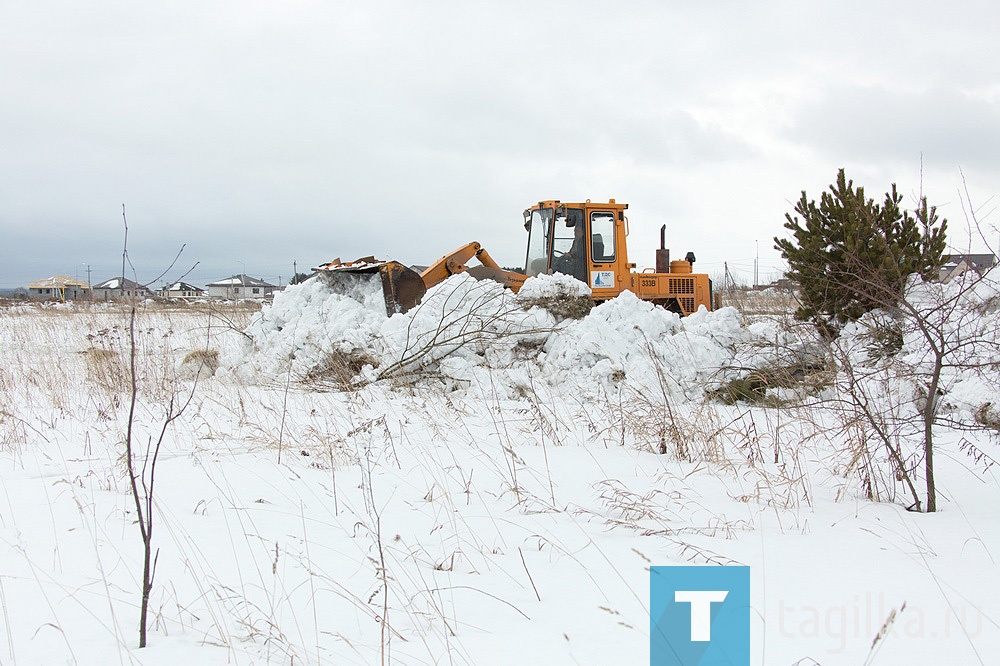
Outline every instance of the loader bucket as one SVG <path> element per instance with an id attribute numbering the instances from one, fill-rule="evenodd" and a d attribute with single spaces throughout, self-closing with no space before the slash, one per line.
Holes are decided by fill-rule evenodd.
<path id="1" fill-rule="evenodd" d="M 350 296 L 363 303 L 381 291 L 387 314 L 403 313 L 418 304 L 426 291 L 426 286 L 418 273 L 398 262 L 377 260 L 372 257 L 366 257 L 350 262 L 342 262 L 338 259 L 315 268 L 321 277 L 335 292 Z"/>

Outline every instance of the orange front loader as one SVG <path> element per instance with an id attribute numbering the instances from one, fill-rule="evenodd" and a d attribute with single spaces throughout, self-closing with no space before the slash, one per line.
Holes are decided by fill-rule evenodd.
<path id="1" fill-rule="evenodd" d="M 516 292 L 527 278 L 543 274 L 563 273 L 589 284 L 596 302 L 607 301 L 628 289 L 638 297 L 684 315 L 693 313 L 701 306 L 712 309 L 712 285 L 708 275 L 693 273 L 694 254 L 689 252 L 683 260 L 670 261 L 664 238 L 665 227 L 661 229 L 661 247 L 656 253 L 656 269 L 635 272 L 636 264 L 629 262 L 627 251 L 628 220 L 624 213 L 628 206 L 611 199 L 607 202 L 564 203 L 557 200 L 541 201 L 524 211 L 524 226 L 528 233 L 524 270 L 520 272 L 505 270 L 476 242 L 469 243 L 444 256 L 419 274 L 395 261 L 377 261 L 370 257 L 347 263 L 335 260 L 319 267 L 317 271 L 331 284 L 340 287 L 357 279 L 348 276 L 368 275 L 372 281 L 380 282 L 388 313 L 404 312 L 418 304 L 426 289 L 454 274 L 467 271 L 476 278 L 497 280 Z M 475 257 L 481 265 L 470 268 L 467 264 Z"/>

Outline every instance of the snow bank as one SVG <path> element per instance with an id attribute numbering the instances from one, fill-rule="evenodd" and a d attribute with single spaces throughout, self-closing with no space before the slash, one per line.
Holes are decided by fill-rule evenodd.
<path id="1" fill-rule="evenodd" d="M 625 385 L 637 390 L 665 393 L 681 399 L 698 397 L 721 381 L 720 370 L 732 364 L 741 345 L 756 337 L 772 335 L 772 331 L 748 331 L 733 307 L 709 313 L 703 309 L 684 319 L 626 292 L 578 320 L 564 319 L 534 304 L 555 297 L 589 297 L 588 286 L 561 274 L 528 279 L 517 296 L 497 283 L 460 274 L 429 290 L 421 304 L 407 313 L 386 317 L 378 285 L 360 286 L 354 297 L 335 293 L 316 278 L 278 293 L 246 331 L 254 343 L 231 366 L 235 373 L 266 380 L 290 371 L 297 379 L 304 376 L 332 354 L 348 354 L 371 361 L 358 378 L 360 382 L 432 372 L 451 381 L 489 383 L 495 391 L 515 393 L 528 381 L 571 386 L 583 396 Z"/>
<path id="2" fill-rule="evenodd" d="M 253 342 L 253 347 L 229 362 L 245 377 L 271 377 L 288 372 L 290 363 L 293 374 L 303 376 L 311 369 L 321 365 L 331 353 L 354 353 L 377 348 L 379 344 L 379 332 L 386 319 L 384 302 L 380 291 L 364 290 L 361 283 L 352 295 L 336 293 L 317 277 L 275 293 L 272 304 L 265 307 L 245 331 Z"/>
<path id="3" fill-rule="evenodd" d="M 626 292 L 618 297 L 594 309 L 586 318 L 572 323 L 548 340 L 540 365 L 551 383 L 571 382 L 582 387 L 612 388 L 620 382 L 676 396 L 700 396 L 713 377 L 733 359 L 736 342 L 745 338 L 747 334 L 740 326 L 738 312 L 730 307 L 716 312 L 699 311 L 686 319 Z"/>
<path id="4" fill-rule="evenodd" d="M 451 277 L 428 291 L 420 305 L 406 314 L 393 315 L 381 328 L 382 342 L 381 357 L 386 368 L 398 368 L 400 372 L 427 369 L 446 358 L 450 368 L 465 377 L 464 369 L 482 363 L 488 355 L 493 358 L 511 358 L 513 349 L 523 341 L 543 341 L 558 325 L 554 317 L 539 308 L 524 310 L 516 304 L 514 294 L 498 283 L 490 280 L 479 281 L 465 273 Z"/>

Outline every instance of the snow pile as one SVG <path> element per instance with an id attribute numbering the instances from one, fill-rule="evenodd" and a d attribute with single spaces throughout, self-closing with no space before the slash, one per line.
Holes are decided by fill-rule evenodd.
<path id="1" fill-rule="evenodd" d="M 446 357 L 480 360 L 490 346 L 511 346 L 518 342 L 513 338 L 530 339 L 534 329 L 546 331 L 555 325 L 555 319 L 541 311 L 526 311 L 514 305 L 514 295 L 494 281 L 479 281 L 465 274 L 454 276 L 428 291 L 420 305 L 407 312 L 387 318 L 380 283 L 363 275 L 348 289 L 335 291 L 323 281 L 315 278 L 276 293 L 272 304 L 266 307 L 245 331 L 253 344 L 226 364 L 245 378 L 268 378 L 290 372 L 299 379 L 326 363 L 331 355 L 344 355 L 373 360 L 363 375 L 369 381 L 390 373 L 401 374 L 427 368 Z"/>
<path id="2" fill-rule="evenodd" d="M 896 312 L 874 311 L 847 325 L 836 344 L 844 376 L 852 375 L 870 395 L 882 394 L 882 401 L 904 404 L 908 410 L 921 410 L 931 385 L 940 401 L 940 410 L 962 423 L 1000 421 L 1000 414 L 990 414 L 991 406 L 1000 402 L 995 376 L 996 360 L 1000 355 L 1000 294 L 994 273 L 981 277 L 971 273 L 949 283 L 926 282 L 914 277 L 907 287 L 904 306 Z M 896 388 L 893 392 L 879 391 L 890 383 Z"/>
<path id="3" fill-rule="evenodd" d="M 443 361 L 445 374 L 466 380 L 468 367 L 481 364 L 487 359 L 510 359 L 518 344 L 543 342 L 558 325 L 555 318 L 546 311 L 536 308 L 526 310 L 518 306 L 512 293 L 497 282 L 486 280 L 480 281 L 466 274 L 457 274 L 429 290 L 419 306 L 404 314 L 397 314 L 388 319 L 381 328 L 381 347 L 379 355 L 382 361 L 379 376 L 406 374 L 433 368 Z"/>
<path id="4" fill-rule="evenodd" d="M 378 347 L 379 329 L 385 322 L 385 307 L 380 290 L 365 290 L 360 283 L 355 294 L 336 293 L 320 280 L 314 278 L 275 293 L 273 301 L 251 323 L 246 332 L 253 342 L 253 347 L 236 358 L 227 359 L 229 365 L 236 365 L 243 376 L 273 377 L 290 371 L 297 376 L 304 376 L 310 369 L 320 366 L 331 353 L 354 353 Z"/>
<path id="5" fill-rule="evenodd" d="M 702 310 L 684 319 L 626 292 L 579 319 L 565 319 L 544 305 L 549 299 L 591 299 L 587 285 L 563 275 L 529 277 L 517 296 L 493 281 L 480 281 L 461 273 L 429 290 L 420 305 L 406 313 L 386 317 L 378 285 L 360 285 L 355 297 L 334 293 L 325 283 L 316 279 L 285 289 L 246 330 L 254 345 L 232 366 L 245 377 L 274 378 L 290 370 L 297 379 L 306 376 L 334 353 L 360 358 L 358 383 L 431 372 L 450 381 L 488 383 L 498 392 L 516 393 L 528 383 L 568 384 L 584 395 L 611 390 L 623 383 L 637 390 L 650 390 L 680 398 L 694 398 L 721 381 L 720 370 L 732 364 L 741 346 L 753 339 L 773 339 L 773 330 L 745 330 L 738 312 L 731 307 L 712 312 Z"/>
<path id="6" fill-rule="evenodd" d="M 734 356 L 737 342 L 744 340 L 748 334 L 741 326 L 738 312 L 731 307 L 715 312 L 701 310 L 685 319 L 676 314 L 639 299 L 628 291 L 618 297 L 594 309 L 586 318 L 570 324 L 549 340 L 539 364 L 553 383 L 569 382 L 584 388 L 591 387 L 609 390 L 622 381 L 636 388 L 682 397 L 700 396 L 707 385 L 712 384 L 720 369 L 728 365 Z"/>

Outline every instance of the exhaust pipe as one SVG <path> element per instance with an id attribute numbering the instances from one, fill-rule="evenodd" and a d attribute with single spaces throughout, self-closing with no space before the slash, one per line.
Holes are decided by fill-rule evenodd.
<path id="1" fill-rule="evenodd" d="M 665 246 L 665 230 L 666 226 L 665 224 L 661 227 L 660 234 L 660 248 L 656 252 L 655 262 L 656 266 L 656 273 L 670 273 L 670 252 Z"/>

